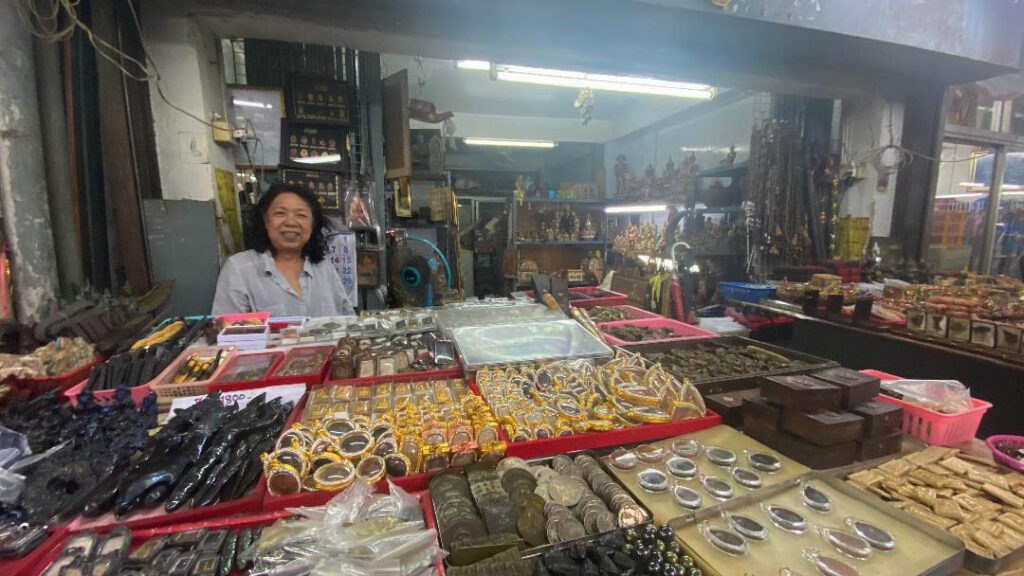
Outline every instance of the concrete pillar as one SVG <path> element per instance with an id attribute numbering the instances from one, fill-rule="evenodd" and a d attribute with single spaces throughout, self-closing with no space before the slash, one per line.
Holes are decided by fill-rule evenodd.
<path id="1" fill-rule="evenodd" d="M 47 304 L 55 297 L 57 284 L 56 263 L 50 220 L 33 55 L 31 37 L 9 2 L 0 2 L 0 208 L 2 208 L 4 231 L 12 262 L 15 312 L 18 322 L 29 323 L 39 320 Z"/>
<path id="2" fill-rule="evenodd" d="M 36 38 L 34 42 L 35 63 L 38 88 L 41 126 L 45 152 L 46 180 L 61 295 L 66 298 L 74 296 L 82 287 L 84 275 L 77 214 L 77 205 L 72 180 L 63 94 L 63 82 L 60 70 L 61 49 L 59 44 Z"/>

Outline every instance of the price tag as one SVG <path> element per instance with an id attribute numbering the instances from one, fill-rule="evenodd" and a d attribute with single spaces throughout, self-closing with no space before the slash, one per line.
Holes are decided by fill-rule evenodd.
<path id="1" fill-rule="evenodd" d="M 266 393 L 266 401 L 276 398 L 281 398 L 283 402 L 297 403 L 305 392 L 306 388 L 305 384 L 290 384 L 221 393 L 220 399 L 225 406 L 237 404 L 239 409 L 244 408 L 250 400 L 262 393 Z M 204 399 L 206 395 L 176 398 L 171 402 L 170 415 L 174 414 L 176 410 L 183 409 L 193 405 Z"/>

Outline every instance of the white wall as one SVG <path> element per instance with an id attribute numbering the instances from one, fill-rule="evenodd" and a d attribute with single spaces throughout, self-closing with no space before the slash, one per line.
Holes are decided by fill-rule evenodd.
<path id="1" fill-rule="evenodd" d="M 147 44 L 161 76 L 160 85 L 168 101 L 209 122 L 217 114 L 226 119 L 224 88 L 218 57 L 218 44 L 214 35 L 205 30 L 192 18 L 174 9 L 174 3 L 148 2 L 143 13 L 143 30 Z M 162 191 L 164 199 L 214 200 L 215 194 L 214 166 L 234 172 L 234 164 L 230 149 L 215 145 L 210 128 L 172 108 L 160 98 L 155 84 L 151 81 L 150 90 Z M 206 147 L 206 159 L 188 154 L 190 139 L 194 136 L 198 139 L 199 148 Z"/>
<path id="2" fill-rule="evenodd" d="M 863 165 L 864 180 L 853 185 L 843 196 L 840 206 L 840 215 L 872 217 L 871 236 L 888 237 L 891 232 L 891 221 L 898 169 L 881 175 L 874 165 L 880 147 L 901 142 L 904 108 L 902 102 L 889 102 L 879 95 L 871 98 L 843 100 L 841 124 L 843 163 Z M 882 157 L 881 163 L 889 166 L 897 161 L 895 150 L 890 149 Z"/>
<path id="3" fill-rule="evenodd" d="M 755 95 L 698 117 L 660 130 L 649 129 L 609 142 L 605 147 L 604 161 L 608 194 L 614 196 L 617 187 L 614 172 L 617 156 L 621 153 L 625 155 L 627 164 L 634 173 L 642 175 L 648 163 L 654 166 L 656 175 L 661 174 L 670 156 L 677 167 L 692 151 L 696 157 L 698 165 L 705 169 L 715 167 L 726 155 L 731 144 L 736 146 L 737 154 L 736 162 L 744 162 L 749 154 L 749 145 L 754 116 Z"/>

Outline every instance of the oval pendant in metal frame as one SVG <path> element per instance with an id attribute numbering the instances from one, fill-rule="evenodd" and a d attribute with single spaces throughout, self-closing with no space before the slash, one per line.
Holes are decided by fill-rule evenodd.
<path id="1" fill-rule="evenodd" d="M 774 454 L 766 452 L 753 452 L 745 450 L 744 452 L 752 467 L 759 471 L 768 472 L 775 472 L 780 470 L 782 466 L 781 460 Z"/>
<path id="2" fill-rule="evenodd" d="M 746 515 L 724 512 L 723 516 L 733 530 L 750 540 L 759 542 L 767 539 L 769 535 L 767 528 L 761 523 Z"/>
<path id="3" fill-rule="evenodd" d="M 742 486 L 753 489 L 756 488 L 760 488 L 763 484 L 761 477 L 758 473 L 748 469 L 736 466 L 732 469 L 731 473 L 734 480 Z"/>
<path id="4" fill-rule="evenodd" d="M 693 510 L 700 508 L 702 504 L 702 498 L 699 493 L 685 486 L 675 486 L 672 488 L 673 498 L 677 504 L 685 508 Z"/>
<path id="5" fill-rule="evenodd" d="M 867 559 L 871 556 L 872 550 L 872 546 L 865 540 L 851 533 L 836 529 L 818 527 L 819 534 L 839 552 L 854 559 L 863 560 Z"/>
<path id="6" fill-rule="evenodd" d="M 814 486 L 807 483 L 802 489 L 801 492 L 802 499 L 805 505 L 819 512 L 828 512 L 832 510 L 833 504 L 829 496 Z"/>
<path id="7" fill-rule="evenodd" d="M 698 528 L 699 532 L 703 535 L 708 542 L 724 553 L 734 556 L 744 555 L 748 550 L 747 542 L 743 537 L 729 529 L 714 527 L 704 521 Z"/>
<path id="8" fill-rule="evenodd" d="M 802 551 L 802 555 L 813 564 L 820 574 L 824 576 L 860 576 L 860 572 L 855 568 L 838 559 L 820 554 L 816 549 L 806 549 Z"/>
<path id="9" fill-rule="evenodd" d="M 731 485 L 719 478 L 712 476 L 708 476 L 700 475 L 700 481 L 705 490 L 713 497 L 720 500 L 728 500 L 734 496 L 734 491 Z"/>
<path id="10" fill-rule="evenodd" d="M 688 458 L 677 456 L 673 456 L 666 461 L 666 467 L 669 473 L 676 478 L 687 479 L 692 479 L 697 475 L 698 471 L 696 463 L 692 460 Z"/>
<path id="11" fill-rule="evenodd" d="M 783 530 L 794 533 L 803 533 L 807 526 L 806 519 L 798 513 L 786 507 L 775 504 L 762 503 L 761 507 L 773 524 Z"/>
<path id="12" fill-rule="evenodd" d="M 737 458 L 735 453 L 728 449 L 713 445 L 705 447 L 705 455 L 709 461 L 719 466 L 728 467 L 735 465 Z"/>
<path id="13" fill-rule="evenodd" d="M 895 548 L 896 544 L 894 537 L 884 530 L 868 522 L 851 517 L 847 517 L 844 522 L 859 536 L 868 542 L 872 547 L 882 550 L 891 550 Z"/>

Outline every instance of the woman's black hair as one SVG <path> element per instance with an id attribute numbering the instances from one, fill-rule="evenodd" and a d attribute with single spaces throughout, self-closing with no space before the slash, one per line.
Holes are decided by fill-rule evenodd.
<path id="1" fill-rule="evenodd" d="M 275 182 L 270 188 L 258 201 L 252 219 L 251 233 L 248 243 L 249 247 L 261 253 L 274 250 L 269 237 L 264 220 L 270 206 L 275 198 L 282 193 L 293 193 L 300 197 L 308 204 L 312 214 L 312 225 L 310 238 L 303 247 L 302 253 L 311 263 L 318 263 L 324 260 L 327 250 L 326 234 L 330 231 L 330 223 L 325 215 L 317 197 L 307 187 L 279 182 Z"/>

